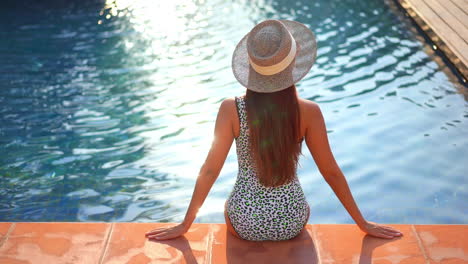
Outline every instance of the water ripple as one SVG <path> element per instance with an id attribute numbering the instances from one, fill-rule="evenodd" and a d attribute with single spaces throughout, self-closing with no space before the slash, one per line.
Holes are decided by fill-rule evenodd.
<path id="1" fill-rule="evenodd" d="M 299 96 L 319 102 L 325 117 L 333 151 L 365 216 L 375 221 L 402 223 L 468 223 L 468 212 L 464 211 L 468 190 L 464 188 L 467 159 L 468 108 L 466 88 L 426 43 L 422 43 L 404 16 L 395 12 L 385 1 L 288 1 L 284 0 L 246 1 L 199 0 L 161 1 L 115 1 L 100 5 L 91 0 L 69 6 L 25 1 L 22 10 L 12 8 L 0 19 L 2 24 L 9 25 L 0 31 L 0 99 L 0 221 L 93 221 L 178 222 L 184 217 L 198 173 L 211 144 L 216 114 L 222 100 L 245 92 L 232 75 L 231 56 L 238 41 L 257 23 L 266 19 L 294 19 L 311 27 L 318 39 L 318 58 L 312 70 L 298 85 Z M 315 214 L 311 222 L 347 223 L 351 220 L 320 175 L 310 154 L 301 158 L 300 181 Z M 233 186 L 237 172 L 236 149 L 232 146 L 222 172 L 198 216 L 197 222 L 223 222 L 223 204 Z"/>

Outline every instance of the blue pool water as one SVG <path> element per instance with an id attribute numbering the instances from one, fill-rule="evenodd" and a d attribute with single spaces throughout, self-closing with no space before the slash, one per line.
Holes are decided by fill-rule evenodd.
<path id="1" fill-rule="evenodd" d="M 219 0 L 135 1 L 106 1 L 24 1 L 3 5 L 0 23 L 0 221 L 88 221 L 177 222 L 182 220 L 188 207 L 198 172 L 210 147 L 217 110 L 223 99 L 243 94 L 246 90 L 235 81 L 230 68 L 232 51 L 237 43 L 256 23 L 268 18 L 297 20 L 311 27 L 318 38 L 318 58 L 310 73 L 298 85 L 299 95 L 320 103 L 325 119 L 333 152 L 348 181 L 356 201 L 364 216 L 371 221 L 390 223 L 468 223 L 468 191 L 467 180 L 468 148 L 468 116 L 467 89 L 402 14 L 397 12 L 384 1 L 223 1 Z M 321 176 L 304 143 L 298 175 L 311 208 L 310 223 L 352 223 L 352 220 Z M 200 211 L 196 222 L 224 222 L 223 205 L 233 187 L 237 173 L 237 159 L 233 145 L 222 171 Z"/>

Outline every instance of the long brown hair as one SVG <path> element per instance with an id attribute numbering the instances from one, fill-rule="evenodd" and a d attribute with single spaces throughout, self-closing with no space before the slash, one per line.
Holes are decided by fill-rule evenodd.
<path id="1" fill-rule="evenodd" d="M 301 153 L 301 142 L 297 142 L 300 135 L 300 113 L 295 84 L 288 88 L 277 92 L 269 93 L 259 93 L 247 89 L 246 96 L 246 106 L 250 140 L 250 148 L 252 152 L 252 157 L 256 166 L 256 170 L 260 183 L 268 187 L 276 187 L 288 183 L 295 177 L 299 156 Z"/>

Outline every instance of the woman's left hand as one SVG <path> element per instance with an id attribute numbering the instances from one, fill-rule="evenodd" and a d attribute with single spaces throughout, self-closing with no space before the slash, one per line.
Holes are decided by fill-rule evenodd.
<path id="1" fill-rule="evenodd" d="M 145 238 L 146 237 L 150 239 L 163 240 L 172 239 L 180 236 L 184 234 L 188 231 L 189 228 L 182 224 L 178 224 L 178 225 L 170 227 L 164 227 L 155 229 L 150 231 L 145 234 Z"/>

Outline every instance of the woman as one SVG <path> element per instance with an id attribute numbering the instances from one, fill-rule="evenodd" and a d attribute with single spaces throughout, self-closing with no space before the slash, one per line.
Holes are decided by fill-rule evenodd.
<path id="1" fill-rule="evenodd" d="M 225 205 L 225 218 L 228 230 L 235 236 L 242 239 L 255 241 L 268 240 L 288 240 L 298 235 L 307 224 L 310 210 L 296 174 L 297 163 L 301 150 L 301 144 L 304 139 L 322 175 L 362 231 L 376 237 L 389 238 L 401 236 L 401 233 L 393 228 L 366 221 L 362 216 L 352 196 L 344 176 L 334 158 L 329 145 L 324 119 L 318 104 L 298 97 L 294 84 L 306 75 L 315 61 L 317 48 L 314 34 L 304 25 L 298 22 L 283 20 L 267 20 L 255 26 L 238 44 L 233 55 L 232 66 L 235 77 L 247 90 L 245 96 L 227 99 L 222 102 L 218 114 L 215 127 L 215 137 L 208 155 L 200 171 L 189 207 L 183 222 L 173 227 L 156 229 L 146 233 L 146 237 L 160 240 L 171 239 L 182 235 L 187 232 L 220 172 L 233 141 L 235 138 L 239 165 L 239 171 L 236 183 Z"/>

